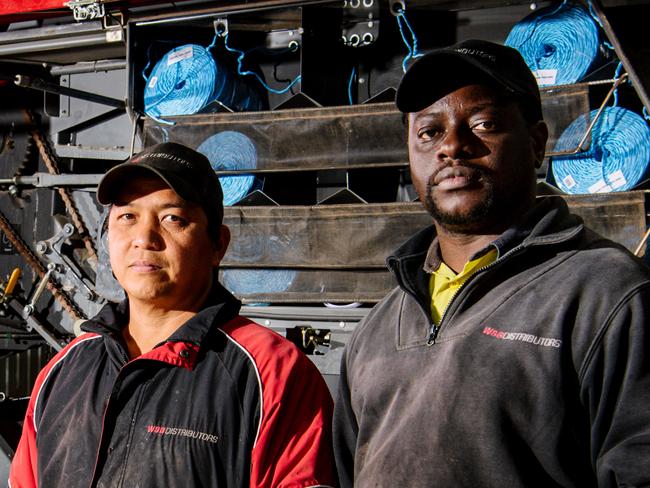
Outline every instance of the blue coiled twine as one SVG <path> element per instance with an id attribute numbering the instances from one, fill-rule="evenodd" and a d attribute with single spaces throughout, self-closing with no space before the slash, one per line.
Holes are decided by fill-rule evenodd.
<path id="1" fill-rule="evenodd" d="M 590 66 L 595 63 L 599 50 L 599 40 L 598 27 L 588 11 L 577 5 L 563 4 L 559 7 L 547 7 L 529 15 L 515 25 L 507 37 L 505 44 L 518 50 L 537 79 L 540 86 L 569 84 L 579 81 L 588 73 Z"/>
<path id="2" fill-rule="evenodd" d="M 604 109 L 591 131 L 591 142 L 589 150 L 575 155 L 553 157 L 551 163 L 552 173 L 557 185 L 563 192 L 571 194 L 598 193 L 629 190 L 638 184 L 646 171 L 650 160 L 650 129 L 644 119 L 636 113 L 620 107 L 609 107 Z M 596 117 L 597 109 L 586 115 L 579 116 L 562 134 L 554 148 L 555 152 L 575 150 L 582 139 L 590 123 Z"/>
<path id="3" fill-rule="evenodd" d="M 209 51 L 200 45 L 188 44 L 173 49 L 166 53 L 153 69 L 148 78 L 144 93 L 145 114 L 155 118 L 177 115 L 186 115 L 198 113 L 216 101 L 234 110 L 260 110 L 262 106 L 261 99 L 244 84 L 237 79 L 233 72 L 227 69 L 217 62 Z"/>
<path id="4" fill-rule="evenodd" d="M 209 159 L 212 167 L 215 171 L 223 170 L 234 171 L 255 168 L 257 164 L 257 154 L 256 147 L 252 140 L 242 133 L 234 131 L 223 131 L 209 137 L 202 142 L 197 149 Z M 255 189 L 261 185 L 261 181 L 252 174 L 239 175 L 219 177 L 223 192 L 225 206 L 230 206 L 238 202 Z"/>
<path id="5" fill-rule="evenodd" d="M 295 270 L 275 269 L 265 269 L 261 270 L 245 269 L 228 269 L 223 271 L 222 278 L 224 286 L 233 293 L 237 295 L 266 294 L 278 293 L 286 291 L 291 285 L 296 275 Z"/>
<path id="6" fill-rule="evenodd" d="M 154 117 L 176 115 L 195 114 L 210 102 L 217 82 L 217 68 L 214 59 L 210 53 L 200 45 L 189 44 L 174 48 L 165 54 L 161 60 L 156 64 L 147 81 L 144 94 L 145 113 Z"/>

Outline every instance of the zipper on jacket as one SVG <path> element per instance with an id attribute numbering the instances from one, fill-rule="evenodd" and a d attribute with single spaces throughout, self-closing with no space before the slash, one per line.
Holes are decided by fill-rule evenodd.
<path id="1" fill-rule="evenodd" d="M 441 317 L 439 324 L 432 323 L 431 325 L 429 337 L 426 344 L 429 346 L 435 345 L 437 337 L 445 319 L 447 316 L 449 311 L 452 307 L 454 301 L 461 291 L 465 288 L 468 283 L 473 282 L 475 277 L 479 274 L 493 267 L 498 263 L 502 263 L 507 258 L 516 252 L 525 247 L 522 243 L 506 253 L 499 259 L 475 271 L 466 281 L 462 283 L 452 296 L 447 307 Z"/>

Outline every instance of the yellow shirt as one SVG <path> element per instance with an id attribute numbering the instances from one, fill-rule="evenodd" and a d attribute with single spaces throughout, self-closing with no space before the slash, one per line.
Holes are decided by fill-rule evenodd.
<path id="1" fill-rule="evenodd" d="M 495 261 L 497 257 L 497 249 L 492 249 L 485 254 L 477 258 L 466 263 L 461 273 L 457 274 L 442 261 L 437 270 L 432 273 L 430 279 L 429 290 L 431 297 L 431 315 L 435 324 L 439 324 L 444 312 L 457 291 L 470 276 L 479 269 L 488 265 Z"/>

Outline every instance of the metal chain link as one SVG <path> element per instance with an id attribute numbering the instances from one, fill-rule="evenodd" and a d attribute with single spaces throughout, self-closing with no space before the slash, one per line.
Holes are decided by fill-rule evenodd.
<path id="1" fill-rule="evenodd" d="M 57 188 L 58 192 L 62 199 L 76 229 L 82 239 L 89 256 L 96 263 L 98 259 L 94 243 L 84 222 L 78 210 L 69 190 L 65 188 Z M 26 122 L 35 128 L 30 132 L 35 141 L 41 156 L 50 174 L 59 175 L 60 171 L 57 159 L 40 127 L 36 122 L 33 112 L 29 110 L 24 110 Z"/>
<path id="2" fill-rule="evenodd" d="M 27 263 L 38 275 L 42 279 L 47 272 L 46 268 L 32 251 L 27 244 L 14 229 L 9 221 L 4 214 L 0 210 L 0 229 L 18 252 L 24 258 Z M 73 319 L 77 320 L 81 318 L 85 318 L 84 314 L 66 293 L 60 289 L 60 285 L 50 278 L 47 283 L 47 288 L 60 303 L 64 309 Z"/>

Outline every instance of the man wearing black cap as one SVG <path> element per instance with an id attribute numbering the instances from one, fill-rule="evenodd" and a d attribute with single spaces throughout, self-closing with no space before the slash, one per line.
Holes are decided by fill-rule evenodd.
<path id="1" fill-rule="evenodd" d="M 408 146 L 412 179 L 421 201 L 433 218 L 433 225 L 410 238 L 387 262 L 399 285 L 358 326 L 344 352 L 334 423 L 334 447 L 341 486 L 374 487 L 579 487 L 650 486 L 650 331 L 646 321 L 650 295 L 650 272 L 626 250 L 586 229 L 579 218 L 570 214 L 561 198 L 535 199 L 536 169 L 542 162 L 548 132 L 542 119 L 540 96 L 533 76 L 516 50 L 484 41 L 468 41 L 421 56 L 403 77 L 395 103 L 408 116 Z"/>
<path id="2" fill-rule="evenodd" d="M 330 422 L 332 401 L 326 386 L 314 365 L 285 338 L 238 315 L 240 303 L 215 280 L 215 272 L 229 244 L 229 230 L 223 224 L 222 194 L 218 179 L 205 156 L 179 144 L 165 143 L 150 148 L 110 170 L 98 184 L 98 202 L 110 206 L 107 232 L 111 269 L 128 296 L 122 303 L 106 305 L 100 313 L 81 327 L 87 332 L 71 342 L 39 373 L 27 411 L 22 437 L 10 470 L 11 487 L 199 487 L 301 487 L 334 485 Z"/>

